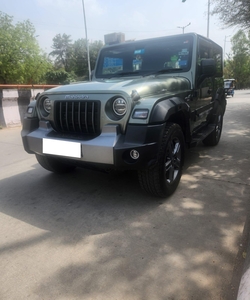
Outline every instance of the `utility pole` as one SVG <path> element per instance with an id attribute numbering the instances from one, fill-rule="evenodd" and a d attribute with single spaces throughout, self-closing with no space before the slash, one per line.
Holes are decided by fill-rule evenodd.
<path id="1" fill-rule="evenodd" d="M 230 37 L 232 35 L 227 35 L 229 36 L 225 36 L 224 43 L 224 50 L 223 48 L 224 52 L 223 50 L 224 54 L 224 61 L 226 57 L 226 52 L 225 54 L 226 49 L 226 45 L 227 39 L 226 41 L 227 37 Z"/>
<path id="2" fill-rule="evenodd" d="M 85 30 L 86 41 L 87 49 L 87 55 L 88 65 L 89 81 L 91 81 L 91 69 L 90 62 L 89 47 L 87 32 L 87 28 L 86 19 L 85 13 L 84 0 L 82 0 L 83 14 L 84 18 Z"/>
<path id="3" fill-rule="evenodd" d="M 210 0 L 208 0 L 208 9 L 207 24 L 207 38 L 209 38 L 209 34 L 210 20 Z"/>

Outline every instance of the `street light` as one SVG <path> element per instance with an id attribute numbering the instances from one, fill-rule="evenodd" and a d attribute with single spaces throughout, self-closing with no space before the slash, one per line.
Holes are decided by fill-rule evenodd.
<path id="1" fill-rule="evenodd" d="M 207 24 L 207 38 L 209 38 L 209 29 L 210 23 L 209 25 L 210 21 L 209 19 L 210 17 L 210 0 L 208 0 L 208 9 Z M 187 0 L 182 0 L 182 2 L 185 2 Z"/>
<path id="2" fill-rule="evenodd" d="M 191 22 L 185 26 L 181 27 L 182 26 L 178 26 L 177 28 L 181 28 L 184 35 L 184 29 L 190 25 L 191 23 Z M 187 0 L 183 0 L 185 1 Z"/>
<path id="3" fill-rule="evenodd" d="M 209 25 L 210 19 L 210 0 L 208 0 L 208 9 L 207 24 L 207 38 L 209 38 L 209 31 L 210 23 Z"/>
<path id="4" fill-rule="evenodd" d="M 229 36 L 225 36 L 224 43 L 224 52 L 223 50 L 224 54 L 224 61 L 225 59 L 226 53 L 225 52 L 226 48 L 226 44 L 227 40 L 226 41 L 227 37 L 230 37 L 232 35 L 227 35 Z"/>
<path id="5" fill-rule="evenodd" d="M 91 81 L 91 69 L 90 62 L 89 47 L 88 39 L 87 35 L 87 31 L 86 18 L 85 13 L 84 0 L 82 0 L 83 14 L 84 18 L 85 30 L 86 39 L 87 51 L 88 69 L 89 75 L 89 81 Z"/>

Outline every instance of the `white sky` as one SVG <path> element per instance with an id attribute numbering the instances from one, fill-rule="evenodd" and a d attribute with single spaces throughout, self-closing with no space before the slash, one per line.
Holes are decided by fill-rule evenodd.
<path id="1" fill-rule="evenodd" d="M 182 28 L 191 22 L 191 24 L 185 28 L 185 32 L 195 32 L 204 36 L 207 36 L 207 26 L 208 0 L 188 0 L 184 3 L 180 0 L 84 0 L 89 42 L 90 41 L 100 40 L 104 41 L 104 35 L 113 32 L 124 32 L 126 40 L 134 39 L 138 40 L 141 39 L 182 33 Z M 0 0 L 0 11 L 14 17 L 14 22 L 27 20 L 28 19 L 32 22 L 36 29 L 37 39 L 42 49 L 49 53 L 51 49 L 55 35 L 64 33 L 71 36 L 72 41 L 86 37 L 84 24 L 82 0 Z M 230 38 L 237 32 L 237 28 L 222 29 L 222 25 L 215 16 L 210 16 L 209 37 L 216 42 L 224 49 L 226 53 L 230 53 Z"/>

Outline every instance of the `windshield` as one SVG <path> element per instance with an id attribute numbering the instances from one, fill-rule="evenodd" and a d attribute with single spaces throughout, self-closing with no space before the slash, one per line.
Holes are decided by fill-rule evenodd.
<path id="1" fill-rule="evenodd" d="M 108 78 L 124 76 L 143 76 L 156 73 L 160 74 L 168 72 L 167 73 L 185 72 L 189 70 L 191 65 L 193 38 L 193 36 L 184 36 L 160 38 L 142 41 L 138 41 L 131 43 L 124 43 L 102 49 L 98 62 L 96 72 L 96 78 Z"/>

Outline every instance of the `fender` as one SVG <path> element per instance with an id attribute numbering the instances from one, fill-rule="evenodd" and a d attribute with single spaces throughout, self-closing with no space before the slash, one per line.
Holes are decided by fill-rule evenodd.
<path id="1" fill-rule="evenodd" d="M 150 122 L 155 123 L 161 123 L 172 122 L 178 124 L 182 129 L 185 139 L 186 143 L 191 141 L 191 134 L 190 123 L 189 121 L 191 117 L 191 111 L 189 105 L 180 98 L 178 97 L 172 97 L 157 103 L 156 104 L 153 109 L 150 118 Z"/>
<path id="2" fill-rule="evenodd" d="M 215 97 L 215 101 L 218 101 L 221 106 L 223 111 L 223 115 L 224 115 L 226 108 L 227 102 L 225 93 L 225 89 L 220 87 L 220 88 L 217 89 Z"/>
<path id="3" fill-rule="evenodd" d="M 189 105 L 180 98 L 178 97 L 172 97 L 156 103 L 157 104 L 153 107 L 149 121 L 151 123 L 157 123 L 166 122 L 172 116 L 178 113 L 179 112 L 184 112 L 185 115 L 190 114 L 190 109 Z"/>

